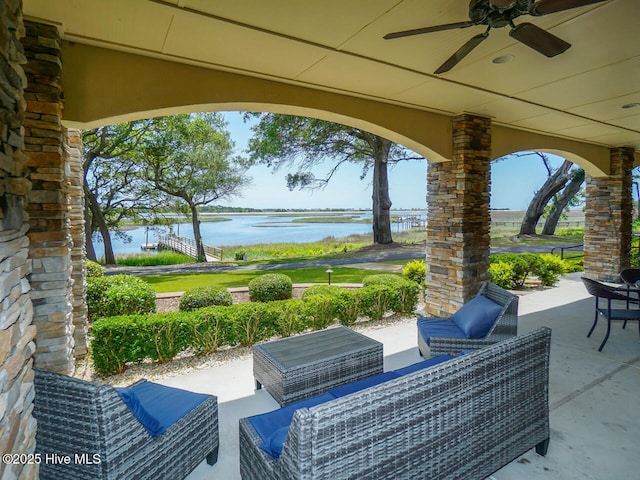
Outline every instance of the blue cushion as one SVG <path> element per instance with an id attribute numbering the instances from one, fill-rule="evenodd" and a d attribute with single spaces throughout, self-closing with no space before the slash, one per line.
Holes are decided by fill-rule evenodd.
<path id="1" fill-rule="evenodd" d="M 172 425 L 193 410 L 211 396 L 206 394 L 201 394 L 162 385 L 151 382 L 144 382 L 130 388 L 116 389 L 126 403 L 151 436 L 157 436 L 163 433 Z"/>
<path id="2" fill-rule="evenodd" d="M 451 319 L 465 334 L 466 338 L 473 339 L 482 338 L 487 335 L 496 319 L 501 312 L 503 307 L 497 304 L 483 295 L 479 295 L 464 305 L 453 315 Z"/>
<path id="3" fill-rule="evenodd" d="M 268 440 L 269 450 L 273 453 L 271 453 L 274 458 L 278 459 L 282 451 L 284 443 L 286 439 L 288 434 L 289 426 L 285 426 L 278 429 L 274 432 L 272 434 Z"/>
<path id="4" fill-rule="evenodd" d="M 328 393 L 333 395 L 334 397 L 339 398 L 347 395 L 382 383 L 395 378 L 399 378 L 400 375 L 392 371 L 371 376 L 354 382 L 353 382 L 330 389 Z"/>
<path id="5" fill-rule="evenodd" d="M 275 458 L 278 458 L 280 452 L 274 451 L 271 446 L 272 440 L 278 430 L 285 428 L 287 432 L 295 411 L 302 408 L 308 408 L 336 399 L 333 395 L 326 393 L 325 394 L 296 402 L 271 412 L 253 416 L 248 418 L 248 420 L 262 440 L 261 448 L 266 452 Z M 277 437 L 282 439 L 283 444 L 287 434 L 280 432 Z"/>
<path id="6" fill-rule="evenodd" d="M 401 376 L 409 374 L 444 362 L 454 358 L 453 356 L 447 354 L 443 354 L 408 366 L 403 368 L 394 370 L 394 372 Z"/>
<path id="7" fill-rule="evenodd" d="M 116 388 L 116 390 L 125 404 L 126 404 L 134 415 L 152 437 L 160 435 L 163 431 L 158 420 L 150 414 L 142 407 L 136 394 L 130 388 Z"/>
<path id="8" fill-rule="evenodd" d="M 430 337 L 444 337 L 467 338 L 465 333 L 455 323 L 450 320 L 432 320 L 420 318 L 417 323 L 419 333 L 426 343 L 430 346 Z"/>

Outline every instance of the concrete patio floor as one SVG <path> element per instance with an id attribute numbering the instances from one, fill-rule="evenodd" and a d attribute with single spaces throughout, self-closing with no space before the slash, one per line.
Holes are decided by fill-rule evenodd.
<path id="1" fill-rule="evenodd" d="M 620 322 L 614 322 L 609 340 L 601 354 L 597 350 L 605 334 L 605 323 L 600 321 L 591 338 L 585 338 L 594 316 L 594 300 L 587 293 L 577 273 L 562 278 L 557 287 L 524 295 L 519 300 L 519 331 L 523 333 L 543 325 L 552 328 L 550 379 L 550 415 L 551 439 L 547 456 L 541 457 L 531 450 L 492 475 L 494 480 L 537 479 L 597 479 L 604 480 L 637 478 L 640 454 L 640 416 L 638 410 L 640 391 L 640 340 L 637 323 L 630 323 L 624 331 Z M 252 373 L 252 359 L 250 355 L 223 365 L 157 381 L 164 384 L 194 391 L 218 395 L 219 405 L 220 439 L 219 459 L 216 465 L 210 467 L 204 461 L 189 475 L 188 480 L 221 479 L 230 480 L 239 479 L 238 418 L 274 410 L 279 406 L 265 390 L 255 391 Z M 408 321 L 366 332 L 370 336 L 384 344 L 384 371 L 415 363 L 420 359 L 417 349 L 415 321 Z"/>

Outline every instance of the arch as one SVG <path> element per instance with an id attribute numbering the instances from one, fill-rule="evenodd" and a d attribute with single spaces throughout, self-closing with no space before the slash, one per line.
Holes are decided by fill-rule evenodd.
<path id="1" fill-rule="evenodd" d="M 340 123 L 369 131 L 412 149 L 432 162 L 448 161 L 451 157 L 451 120 L 448 116 L 347 95 L 232 73 L 85 45 L 67 43 L 63 44 L 62 54 L 64 66 L 63 87 L 65 94 L 65 105 L 63 122 L 67 127 L 86 128 L 149 117 L 199 111 L 222 111 L 241 110 L 274 112 L 309 116 Z"/>
<path id="2" fill-rule="evenodd" d="M 610 174 L 610 148 L 579 142 L 572 140 L 524 131 L 503 126 L 492 126 L 492 160 L 499 158 L 512 153 L 524 151 L 538 151 L 558 155 L 569 160 L 583 168 L 585 172 L 593 177 L 602 177 Z"/>

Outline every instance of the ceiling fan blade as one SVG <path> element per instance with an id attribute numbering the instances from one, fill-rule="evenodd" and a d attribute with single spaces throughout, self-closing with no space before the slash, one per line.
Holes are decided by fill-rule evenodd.
<path id="1" fill-rule="evenodd" d="M 509 35 L 524 44 L 548 57 L 553 57 L 566 51 L 571 45 L 567 42 L 544 30 L 530 23 L 524 23 L 514 27 L 510 32 Z"/>
<path id="2" fill-rule="evenodd" d="M 468 41 L 434 72 L 434 74 L 439 74 L 447 72 L 451 69 L 456 65 L 475 48 L 483 41 L 488 37 L 488 32 L 484 32 L 473 37 Z"/>
<path id="3" fill-rule="evenodd" d="M 476 25 L 476 23 L 469 21 L 461 22 L 441 25 L 416 29 L 409 30 L 390 33 L 385 35 L 383 38 L 387 40 L 392 39 L 428 33 L 447 30 L 461 28 L 465 28 L 470 27 Z"/>
<path id="4" fill-rule="evenodd" d="M 532 7 L 530 13 L 531 15 L 538 16 L 549 14 L 597 3 L 601 3 L 607 0 L 538 0 Z"/>

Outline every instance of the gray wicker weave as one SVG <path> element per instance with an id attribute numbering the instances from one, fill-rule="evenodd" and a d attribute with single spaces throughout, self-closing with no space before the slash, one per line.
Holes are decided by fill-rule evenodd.
<path id="1" fill-rule="evenodd" d="M 548 382 L 550 330 L 543 327 L 520 337 L 513 338 L 440 364 L 328 402 L 311 408 L 296 411 L 278 462 L 259 448 L 261 440 L 247 419 L 240 419 L 240 473 L 244 480 L 285 480 L 292 479 L 323 480 L 484 479 L 534 446 L 539 454 L 545 455 L 549 437 Z"/>
<path id="2" fill-rule="evenodd" d="M 444 354 L 456 355 L 461 351 L 481 348 L 517 335 L 518 305 L 518 297 L 506 290 L 490 282 L 484 282 L 477 295 L 483 295 L 503 307 L 501 312 L 489 332 L 484 338 L 474 339 L 443 337 L 430 337 L 430 347 L 418 330 L 418 346 L 421 355 L 426 357 Z M 428 318 L 427 320 L 443 320 L 443 318 Z"/>
<path id="3" fill-rule="evenodd" d="M 161 436 L 151 437 L 123 401 L 112 386 L 101 385 L 46 371 L 36 370 L 35 383 L 34 415 L 37 421 L 36 452 L 41 454 L 40 480 L 57 479 L 64 480 L 85 479 L 89 480 L 102 479 L 183 479 L 205 458 L 211 466 L 216 462 L 219 442 L 218 427 L 217 398 L 212 396 L 170 427 Z M 44 456 L 53 454 L 71 456 L 70 465 L 54 464 Z M 88 462 L 83 465 L 75 455 L 88 454 Z M 99 463 L 94 462 L 94 454 L 99 456 Z"/>
<path id="4" fill-rule="evenodd" d="M 281 406 L 323 393 L 334 387 L 383 372 L 383 345 L 376 341 L 345 327 L 337 327 L 260 344 L 253 345 L 253 368 L 257 389 L 263 386 Z"/>

